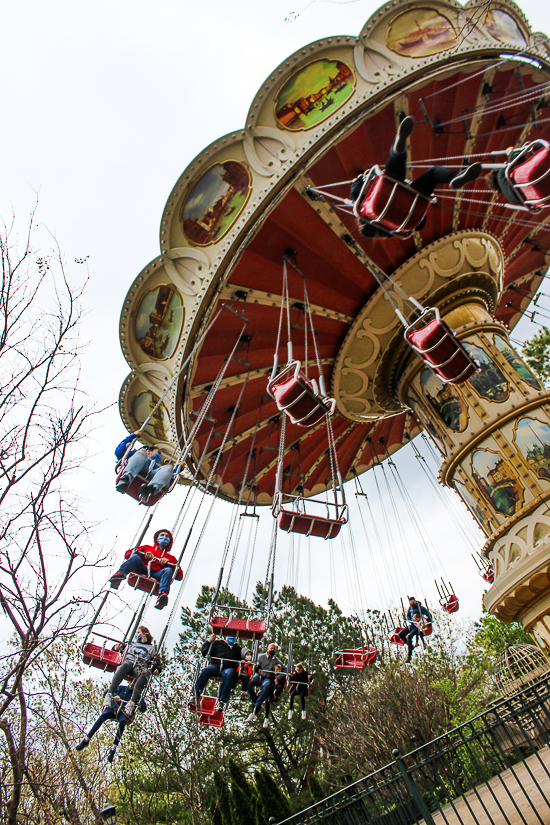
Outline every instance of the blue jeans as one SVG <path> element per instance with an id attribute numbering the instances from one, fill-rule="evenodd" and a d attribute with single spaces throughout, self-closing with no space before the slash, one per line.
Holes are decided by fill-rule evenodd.
<path id="1" fill-rule="evenodd" d="M 90 740 L 93 736 L 106 721 L 117 719 L 117 716 L 111 707 L 106 710 L 104 710 L 90 729 L 87 736 Z M 126 724 L 126 719 L 120 711 L 118 717 L 118 727 L 113 744 L 117 746 L 123 734 Z"/>
<path id="2" fill-rule="evenodd" d="M 272 690 L 272 681 L 270 677 L 261 677 L 257 673 L 250 682 L 248 689 L 248 693 L 256 710 L 259 709 L 263 702 L 267 700 Z M 260 684 L 260 691 L 257 695 L 254 688 Z"/>
<path id="3" fill-rule="evenodd" d="M 225 668 L 220 672 L 219 666 L 211 664 L 203 669 L 200 674 L 195 685 L 195 692 L 198 696 L 203 692 L 209 679 L 217 677 L 221 675 L 222 679 L 219 698 L 221 702 L 228 703 L 230 697 L 231 691 L 235 685 L 237 680 L 237 673 L 235 669 L 231 668 Z"/>
<path id="4" fill-rule="evenodd" d="M 129 459 L 123 471 L 121 478 L 130 482 L 139 474 L 145 477 L 149 486 L 153 488 L 154 492 L 158 492 L 163 488 L 169 486 L 173 473 L 173 467 L 169 464 L 158 467 L 151 473 L 147 473 L 147 466 L 150 460 L 147 454 L 142 451 L 138 451 Z"/>
<path id="5" fill-rule="evenodd" d="M 414 638 L 419 638 L 420 634 L 419 630 L 413 623 L 407 627 L 403 628 L 398 635 L 401 640 L 407 645 L 409 652 L 412 652 L 413 642 Z"/>
<path id="6" fill-rule="evenodd" d="M 139 575 L 147 576 L 147 567 L 138 554 L 134 554 L 121 564 L 119 570 L 126 575 L 129 573 L 135 573 Z M 159 581 L 159 592 L 169 593 L 171 583 L 173 575 L 173 569 L 170 567 L 164 567 L 163 569 L 152 573 L 151 577 Z"/>

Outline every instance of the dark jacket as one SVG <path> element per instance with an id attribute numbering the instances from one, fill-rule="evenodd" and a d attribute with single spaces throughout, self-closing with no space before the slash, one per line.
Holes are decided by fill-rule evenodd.
<path id="1" fill-rule="evenodd" d="M 281 660 L 275 655 L 271 657 L 266 653 L 259 656 L 257 668 L 263 670 L 263 676 L 274 679 L 274 665 L 281 665 L 281 672 L 286 674 L 286 668 Z"/>
<path id="2" fill-rule="evenodd" d="M 111 703 L 111 709 L 116 715 L 122 708 L 123 703 L 130 701 L 134 689 L 127 685 L 121 685 L 114 690 L 113 699 Z M 142 697 L 138 704 L 138 708 L 142 714 L 148 709 L 145 701 Z M 117 702 L 114 697 L 119 696 L 122 702 Z M 104 695 L 107 695 L 107 690 Z"/>
<path id="3" fill-rule="evenodd" d="M 208 656 L 211 663 L 217 666 L 222 670 L 226 668 L 231 668 L 237 671 L 243 656 L 241 647 L 237 642 L 231 647 L 225 640 L 216 638 L 212 643 L 205 641 L 202 646 L 201 651 L 203 656 Z"/>
<path id="4" fill-rule="evenodd" d="M 421 601 L 417 601 L 414 607 L 410 606 L 407 612 L 406 616 L 408 621 L 413 621 L 413 616 L 419 613 L 427 618 L 430 623 L 432 621 L 432 617 L 430 613 L 426 607 L 422 605 Z"/>

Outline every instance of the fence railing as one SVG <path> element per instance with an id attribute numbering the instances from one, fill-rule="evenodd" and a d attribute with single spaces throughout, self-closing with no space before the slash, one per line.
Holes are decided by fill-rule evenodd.
<path id="1" fill-rule="evenodd" d="M 424 822 L 428 825 L 543 825 L 550 822 L 550 675 L 520 692 L 494 704 L 481 714 L 404 756 L 393 750 L 394 762 L 284 821 L 284 825 L 323 823 L 330 825 L 410 825 Z"/>

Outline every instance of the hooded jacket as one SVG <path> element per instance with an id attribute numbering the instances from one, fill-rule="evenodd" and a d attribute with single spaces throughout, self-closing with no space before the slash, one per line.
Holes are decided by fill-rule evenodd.
<path id="1" fill-rule="evenodd" d="M 151 572 L 153 573 L 163 569 L 167 563 L 175 566 L 177 563 L 177 558 L 168 552 L 172 547 L 173 541 L 173 537 L 170 531 L 163 529 L 159 529 L 154 535 L 154 545 L 144 545 L 134 549 L 130 549 L 124 554 L 127 560 L 134 552 L 143 555 L 150 552 L 155 558 L 151 561 Z M 170 537 L 170 542 L 167 548 L 160 548 L 157 543 L 158 536 L 162 532 L 168 533 Z M 178 566 L 174 578 L 177 581 L 182 580 L 183 576 L 182 566 Z M 144 564 L 149 563 L 143 558 Z"/>

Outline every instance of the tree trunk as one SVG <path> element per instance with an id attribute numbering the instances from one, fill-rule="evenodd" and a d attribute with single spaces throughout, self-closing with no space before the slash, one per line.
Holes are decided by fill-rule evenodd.
<path id="1" fill-rule="evenodd" d="M 283 760 L 270 732 L 267 728 L 263 728 L 262 731 L 266 739 L 283 782 L 287 791 L 291 796 L 294 792 L 294 788 Z"/>

